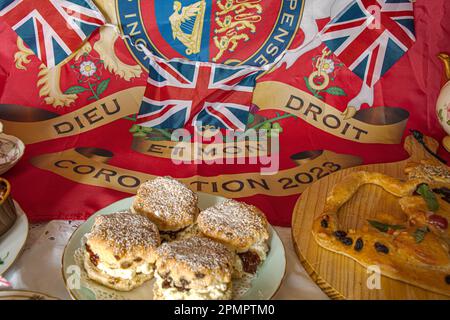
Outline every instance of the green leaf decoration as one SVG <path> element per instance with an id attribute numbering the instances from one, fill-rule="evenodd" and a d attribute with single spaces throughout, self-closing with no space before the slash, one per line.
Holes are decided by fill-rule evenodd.
<path id="1" fill-rule="evenodd" d="M 135 137 L 145 137 L 147 136 L 146 133 L 140 131 L 135 133 L 132 135 Z"/>
<path id="2" fill-rule="evenodd" d="M 439 209 L 439 204 L 435 195 L 432 190 L 431 190 L 427 184 L 421 184 L 417 189 L 417 191 L 422 197 L 425 201 L 429 210 L 435 212 Z"/>
<path id="3" fill-rule="evenodd" d="M 153 131 L 153 128 L 147 127 L 140 127 L 140 130 L 145 133 L 149 133 Z"/>
<path id="4" fill-rule="evenodd" d="M 135 125 L 132 126 L 129 131 L 130 133 L 134 133 L 139 132 L 139 126 L 135 124 Z"/>
<path id="5" fill-rule="evenodd" d="M 268 130 L 270 130 L 272 128 L 272 124 L 269 122 L 265 122 L 261 127 L 261 129 Z"/>
<path id="6" fill-rule="evenodd" d="M 416 243 L 421 243 L 424 239 L 426 235 L 430 230 L 429 231 L 428 227 L 424 226 L 424 227 L 417 228 L 413 234 L 413 236 L 415 239 Z"/>
<path id="7" fill-rule="evenodd" d="M 252 124 L 254 122 L 255 118 L 255 117 L 254 115 L 250 113 L 248 117 L 248 124 Z"/>
<path id="8" fill-rule="evenodd" d="M 102 94 L 108 87 L 110 80 L 111 79 L 107 79 L 105 80 L 104 80 L 97 86 L 96 93 L 98 96 Z"/>
<path id="9" fill-rule="evenodd" d="M 151 137 L 147 137 L 146 141 L 147 140 L 152 141 L 169 141 L 165 138 L 167 137 L 161 136 L 153 136 Z"/>
<path id="10" fill-rule="evenodd" d="M 305 84 L 308 90 L 312 93 L 314 93 L 314 90 L 310 87 L 308 77 L 304 77 Z"/>
<path id="11" fill-rule="evenodd" d="M 278 123 L 273 123 L 272 129 L 275 130 L 281 131 L 282 129 L 281 125 Z"/>
<path id="12" fill-rule="evenodd" d="M 2 258 L 0 258 L 0 265 L 3 265 L 4 264 L 6 259 L 8 258 L 9 254 L 9 252 L 7 252 L 7 254 Z"/>
<path id="13" fill-rule="evenodd" d="M 347 95 L 343 89 L 339 87 L 330 87 L 326 89 L 325 92 L 331 95 L 338 96 L 345 96 Z"/>
<path id="14" fill-rule="evenodd" d="M 406 228 L 402 225 L 392 225 L 388 224 L 373 220 L 367 220 L 371 226 L 377 229 L 382 232 L 387 232 L 390 230 L 399 230 L 404 229 Z"/>
<path id="15" fill-rule="evenodd" d="M 443 109 L 439 109 L 438 113 L 438 117 L 440 121 L 444 121 L 443 114 Z"/>
<path id="16" fill-rule="evenodd" d="M 81 86 L 71 86 L 73 87 L 69 87 L 64 93 L 65 94 L 78 94 L 87 91 L 88 89 Z"/>

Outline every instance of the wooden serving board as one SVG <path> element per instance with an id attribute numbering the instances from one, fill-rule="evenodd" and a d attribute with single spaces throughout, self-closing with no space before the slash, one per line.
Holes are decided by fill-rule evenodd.
<path id="1" fill-rule="evenodd" d="M 340 254 L 334 253 L 319 246 L 314 239 L 311 231 L 314 219 L 322 213 L 327 195 L 333 186 L 348 174 L 362 170 L 380 172 L 399 178 L 405 178 L 404 167 L 408 161 L 417 161 L 432 157 L 425 150 L 413 137 L 409 136 L 405 141 L 405 148 L 411 157 L 404 161 L 394 163 L 366 165 L 347 169 L 334 173 L 316 182 L 302 194 L 294 209 L 292 221 L 292 236 L 295 249 L 301 262 L 311 277 L 328 296 L 333 299 L 356 299 L 360 300 L 387 299 L 450 299 L 448 297 L 428 291 L 406 283 L 383 276 L 381 278 L 381 289 L 367 289 L 367 279 L 373 273 L 368 273 L 367 269 L 352 259 Z M 375 218 L 377 213 L 386 212 L 397 214 L 402 214 L 397 198 L 376 185 L 364 185 L 340 210 L 340 216 L 345 228 L 359 229 L 367 219 Z M 425 140 L 430 149 L 434 151 L 439 147 L 436 140 L 426 137 Z"/>

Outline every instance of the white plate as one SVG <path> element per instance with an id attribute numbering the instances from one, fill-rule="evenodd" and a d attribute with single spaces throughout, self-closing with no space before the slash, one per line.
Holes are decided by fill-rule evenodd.
<path id="1" fill-rule="evenodd" d="M 0 291 L 0 300 L 58 300 L 57 298 L 49 296 L 45 294 L 37 292 L 20 290 L 7 290 L 5 291 Z"/>
<path id="2" fill-rule="evenodd" d="M 129 292 L 121 292 L 110 289 L 94 282 L 87 278 L 86 274 L 82 266 L 82 242 L 85 234 L 89 232 L 93 224 L 95 216 L 114 213 L 115 212 L 129 209 L 132 203 L 133 198 L 128 198 L 117 202 L 101 210 L 92 216 L 74 232 L 65 249 L 62 259 L 62 272 L 66 287 L 73 299 L 82 300 L 119 299 L 150 300 L 154 297 L 152 287 L 154 281 L 147 281 L 144 285 Z M 285 251 L 282 243 L 278 235 L 274 229 L 270 227 L 271 234 L 269 244 L 271 249 L 266 260 L 259 268 L 256 276 L 250 279 L 241 280 L 233 283 L 236 290 L 235 299 L 262 300 L 267 300 L 272 298 L 278 290 L 284 277 L 286 265 Z M 199 208 L 203 210 L 224 200 L 224 198 L 202 193 L 198 193 L 199 199 Z"/>
<path id="3" fill-rule="evenodd" d="M 24 154 L 25 150 L 25 145 L 21 140 L 16 137 L 0 133 L 0 154 L 4 155 L 0 160 L 0 175 L 3 174 L 9 170 L 21 159 Z"/>
<path id="4" fill-rule="evenodd" d="M 17 214 L 17 218 L 14 224 L 0 239 L 0 275 L 6 272 L 20 254 L 24 245 L 26 241 L 29 229 L 28 219 L 26 215 L 20 207 L 17 202 L 14 202 L 16 208 Z"/>

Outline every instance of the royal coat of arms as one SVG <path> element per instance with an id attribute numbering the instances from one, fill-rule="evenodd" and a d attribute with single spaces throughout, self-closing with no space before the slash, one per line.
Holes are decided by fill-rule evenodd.
<path id="1" fill-rule="evenodd" d="M 117 1 L 117 11 L 123 33 L 129 36 L 129 48 L 133 54 L 143 67 L 147 69 L 148 63 L 146 56 L 135 44 L 140 44 L 144 45 L 155 54 L 165 58 L 182 57 L 196 61 L 211 61 L 235 65 L 240 64 L 259 66 L 272 62 L 288 48 L 297 32 L 301 18 L 303 6 L 303 1 L 289 1 L 285 0 L 273 1 L 251 0 L 171 0 L 167 1 Z"/>

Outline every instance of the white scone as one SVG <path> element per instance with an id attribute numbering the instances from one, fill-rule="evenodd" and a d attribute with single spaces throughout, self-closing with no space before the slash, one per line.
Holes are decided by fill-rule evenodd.
<path id="1" fill-rule="evenodd" d="M 256 273 L 258 266 L 266 259 L 269 248 L 268 242 L 269 236 L 269 225 L 264 215 L 258 208 L 235 200 L 228 199 L 220 203 L 201 212 L 198 217 L 197 222 L 200 232 L 206 236 L 224 244 L 236 252 L 239 258 L 235 259 L 233 276 L 239 278 L 245 273 L 253 274 Z"/>
<path id="2" fill-rule="evenodd" d="M 127 212 L 120 212 L 107 215 L 103 215 L 96 217 L 94 224 L 90 233 L 86 235 L 85 253 L 84 258 L 84 266 L 87 272 L 89 278 L 106 286 L 121 291 L 129 291 L 141 285 L 146 281 L 152 279 L 154 274 L 154 267 L 156 256 L 155 252 L 160 243 L 159 233 L 157 227 L 146 217 Z"/>
<path id="3" fill-rule="evenodd" d="M 138 189 L 137 194 L 131 208 L 131 211 L 147 217 L 158 226 L 162 240 L 171 241 L 179 238 L 179 234 L 192 226 L 198 213 L 198 209 L 197 205 L 198 199 L 197 195 L 186 186 L 180 182 L 169 177 L 159 177 L 153 180 L 148 181 L 140 185 Z"/>
<path id="4" fill-rule="evenodd" d="M 233 253 L 225 246 L 208 238 L 200 237 L 193 237 L 187 239 L 165 243 L 160 246 L 157 251 L 157 258 L 155 276 L 156 281 L 154 285 L 154 298 L 160 300 L 222 300 L 231 299 L 232 290 L 231 273 L 232 275 Z"/>

